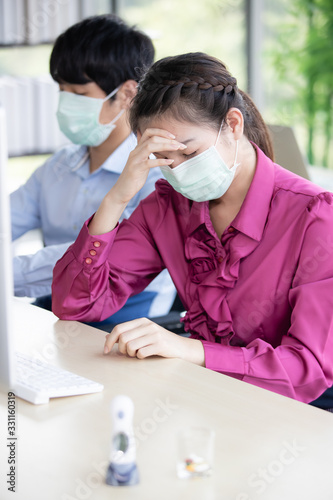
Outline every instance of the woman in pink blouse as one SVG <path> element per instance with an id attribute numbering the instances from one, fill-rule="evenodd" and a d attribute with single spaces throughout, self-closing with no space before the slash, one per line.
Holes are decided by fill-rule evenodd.
<path id="1" fill-rule="evenodd" d="M 193 53 L 164 59 L 155 63 L 142 80 L 131 110 L 131 125 L 138 137 L 138 145 L 132 153 L 118 181 L 106 196 L 95 214 L 83 227 L 76 241 L 55 266 L 53 286 L 53 311 L 60 319 L 101 321 L 121 308 L 129 296 L 140 293 L 163 268 L 168 268 L 187 312 L 184 321 L 186 331 L 192 333 L 189 338 L 178 336 L 145 318 L 118 324 L 107 337 L 104 352 L 108 353 L 116 342 L 121 353 L 142 358 L 154 355 L 178 357 L 304 402 L 311 402 L 333 383 L 333 195 L 273 163 L 271 143 L 263 120 L 250 98 L 237 87 L 236 81 L 219 60 L 202 53 Z M 150 169 L 160 167 L 166 179 L 157 182 L 155 191 L 142 202 L 129 219 L 118 225 L 118 220 L 126 205 L 144 184 Z"/>

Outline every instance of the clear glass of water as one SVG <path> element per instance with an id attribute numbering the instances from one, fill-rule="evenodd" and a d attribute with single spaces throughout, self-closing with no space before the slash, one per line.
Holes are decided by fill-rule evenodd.
<path id="1" fill-rule="evenodd" d="M 205 427 L 189 427 L 189 428 L 179 431 L 177 438 L 178 452 L 177 469 L 177 476 L 180 478 L 203 477 L 212 475 L 214 455 L 214 446 L 215 434 L 213 430 Z"/>

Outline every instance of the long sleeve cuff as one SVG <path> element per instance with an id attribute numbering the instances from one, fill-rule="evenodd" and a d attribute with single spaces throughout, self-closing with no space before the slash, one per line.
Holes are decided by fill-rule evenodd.
<path id="1" fill-rule="evenodd" d="M 99 235 L 90 235 L 88 228 L 89 223 L 93 216 L 85 222 L 75 242 L 72 247 L 72 251 L 77 261 L 83 265 L 85 271 L 90 272 L 95 269 L 95 268 L 104 264 L 109 254 L 118 230 L 119 224 L 111 231 L 107 233 Z"/>
<path id="2" fill-rule="evenodd" d="M 206 368 L 232 376 L 241 379 L 245 376 L 245 363 L 243 351 L 240 347 L 232 347 L 206 341 L 202 341 L 205 354 L 205 362 Z"/>

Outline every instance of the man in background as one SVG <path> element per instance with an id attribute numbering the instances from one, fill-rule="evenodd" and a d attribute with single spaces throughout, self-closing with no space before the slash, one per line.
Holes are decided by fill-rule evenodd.
<path id="1" fill-rule="evenodd" d="M 11 195 L 12 239 L 16 239 L 30 230 L 40 228 L 42 232 L 44 247 L 33 255 L 14 256 L 14 285 L 15 295 L 36 298 L 35 304 L 51 310 L 51 287 L 53 267 L 68 247 L 76 238 L 82 225 L 97 209 L 105 195 L 117 181 L 137 141 L 128 124 L 127 113 L 142 72 L 153 63 L 154 49 L 150 38 L 138 30 L 129 26 L 117 16 L 103 15 L 86 19 L 72 26 L 57 38 L 50 57 L 50 71 L 53 78 L 59 85 L 59 102 L 57 114 L 60 129 L 73 143 L 57 152 L 32 174 L 28 181 Z M 176 293 L 169 274 L 165 270 L 141 293 L 129 299 L 123 308 L 102 323 L 118 323 L 144 316 L 151 317 L 164 315 L 169 311 Z M 125 209 L 121 219 L 128 218 L 140 201 L 153 191 L 157 179 L 161 177 L 160 169 L 153 169 L 149 174 L 146 184 Z"/>

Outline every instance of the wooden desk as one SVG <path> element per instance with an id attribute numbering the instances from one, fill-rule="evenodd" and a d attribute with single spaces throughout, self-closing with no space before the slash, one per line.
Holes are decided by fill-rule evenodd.
<path id="1" fill-rule="evenodd" d="M 39 356 L 43 359 L 103 383 L 106 389 L 99 394 L 56 399 L 44 406 L 35 406 L 17 398 L 17 469 L 16 494 L 7 491 L 6 479 L 8 450 L 6 446 L 7 428 L 7 396 L 1 393 L 1 452 L 1 471 L 0 500 L 79 500 L 130 499 L 161 500 L 167 499 L 214 500 L 331 500 L 333 496 L 332 466 L 333 462 L 333 415 L 329 413 L 179 360 L 155 358 L 140 360 L 128 358 L 114 351 L 108 356 L 103 356 L 104 333 L 76 322 L 58 321 L 55 315 L 15 300 L 15 334 L 21 351 Z M 141 480 L 139 486 L 114 488 L 106 485 L 104 481 L 110 446 L 111 427 L 109 405 L 112 398 L 121 393 L 129 395 L 135 403 L 134 425 L 138 443 L 137 459 Z M 176 454 L 176 431 L 188 425 L 206 425 L 216 430 L 215 472 L 210 478 L 187 480 L 178 479 L 175 472 Z"/>

